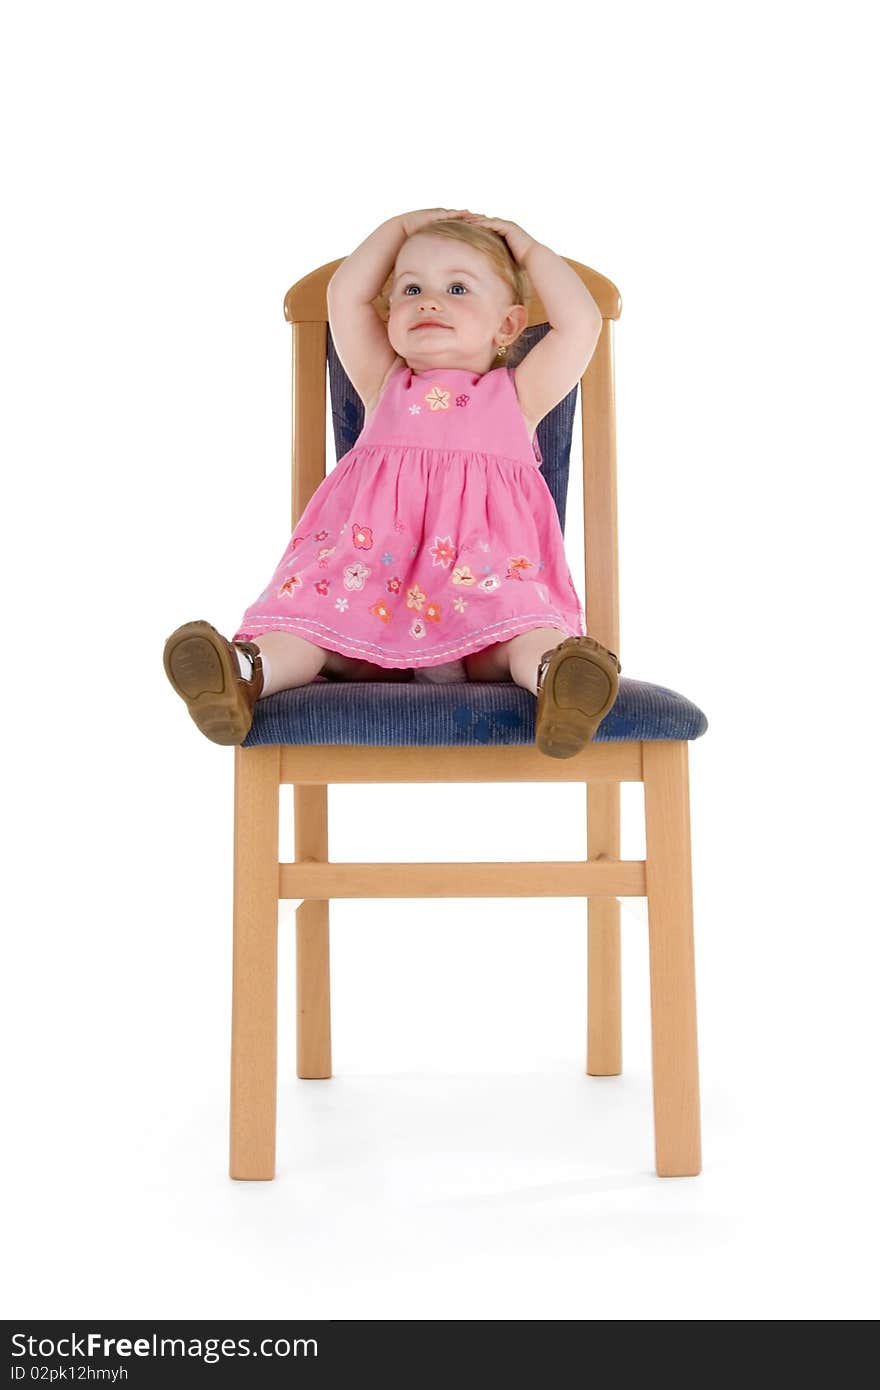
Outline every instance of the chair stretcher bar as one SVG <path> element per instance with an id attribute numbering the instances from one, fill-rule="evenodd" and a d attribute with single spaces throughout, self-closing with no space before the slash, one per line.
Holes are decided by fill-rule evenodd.
<path id="1" fill-rule="evenodd" d="M 642 782 L 643 778 L 641 742 L 592 743 L 569 760 L 544 757 L 533 745 L 489 747 L 453 746 L 409 746 L 279 745 L 280 784 L 321 785 L 372 782 L 391 784 L 445 782 L 452 783 L 509 782 Z"/>
<path id="2" fill-rule="evenodd" d="M 279 899 L 398 898 L 443 897 L 589 897 L 646 896 L 646 862 L 596 859 L 591 861 L 444 863 L 333 863 L 308 860 L 279 864 Z"/>

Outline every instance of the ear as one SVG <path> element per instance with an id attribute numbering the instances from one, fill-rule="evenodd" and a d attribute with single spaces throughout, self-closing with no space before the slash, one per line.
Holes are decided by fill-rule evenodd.
<path id="1" fill-rule="evenodd" d="M 528 310 L 522 305 L 515 305 L 510 308 L 502 326 L 505 333 L 509 332 L 517 337 L 528 324 Z"/>

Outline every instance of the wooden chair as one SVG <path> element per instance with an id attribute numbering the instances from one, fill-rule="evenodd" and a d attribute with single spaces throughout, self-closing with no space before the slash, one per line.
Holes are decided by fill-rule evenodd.
<path id="1" fill-rule="evenodd" d="M 230 1176 L 240 1179 L 273 1179 L 275 1170 L 278 900 L 296 898 L 297 1076 L 330 1078 L 329 905 L 331 898 L 569 896 L 588 898 L 588 1012 L 586 1073 L 617 1076 L 621 1071 L 620 895 L 648 897 L 656 1173 L 661 1177 L 699 1174 L 701 1158 L 689 820 L 688 743 L 708 728 L 703 712 L 677 692 L 621 676 L 619 696 L 592 743 L 574 758 L 559 760 L 540 755 L 533 743 L 535 696 L 511 682 L 446 685 L 318 680 L 259 700 L 249 738 L 235 750 L 234 903 Z M 584 782 L 588 825 L 586 858 L 577 862 L 417 864 L 328 863 L 327 786 L 342 783 L 519 782 Z M 615 414 L 611 325 L 620 315 L 620 295 L 610 280 L 569 259 L 603 312 L 603 331 L 581 383 L 587 632 L 619 652 Z M 293 525 L 325 474 L 328 363 L 337 458 L 353 446 L 363 424 L 363 407 L 337 358 L 328 325 L 326 289 L 338 259 L 305 276 L 287 292 L 283 312 L 293 327 Z M 546 477 L 563 523 L 576 388 L 537 427 Z M 644 782 L 646 860 L 620 860 L 620 782 Z M 294 863 L 278 863 L 279 788 L 294 786 Z M 542 304 L 534 301 L 526 332 L 534 341 L 549 330 Z"/>

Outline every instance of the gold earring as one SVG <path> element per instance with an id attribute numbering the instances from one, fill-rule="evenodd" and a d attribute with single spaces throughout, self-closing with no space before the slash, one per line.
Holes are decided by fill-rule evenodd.
<path id="1" fill-rule="evenodd" d="M 506 354 L 507 350 L 507 346 L 500 346 L 496 354 L 497 357 L 502 357 Z"/>

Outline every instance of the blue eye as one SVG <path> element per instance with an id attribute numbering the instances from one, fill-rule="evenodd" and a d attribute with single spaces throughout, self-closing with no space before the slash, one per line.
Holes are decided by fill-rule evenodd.
<path id="1" fill-rule="evenodd" d="M 417 289 L 420 287 L 416 284 L 412 283 L 404 287 L 402 294 L 406 297 L 410 289 Z M 466 293 L 468 288 L 460 282 L 453 282 L 452 288 L 459 288 L 465 290 Z"/>

